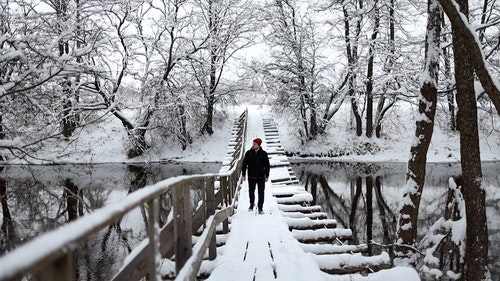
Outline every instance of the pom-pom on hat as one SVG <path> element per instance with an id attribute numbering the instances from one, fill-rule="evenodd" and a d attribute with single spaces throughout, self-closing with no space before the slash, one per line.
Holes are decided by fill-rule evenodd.
<path id="1" fill-rule="evenodd" d="M 256 138 L 252 141 L 255 143 L 257 143 L 260 147 L 262 143 L 262 140 L 259 138 Z"/>

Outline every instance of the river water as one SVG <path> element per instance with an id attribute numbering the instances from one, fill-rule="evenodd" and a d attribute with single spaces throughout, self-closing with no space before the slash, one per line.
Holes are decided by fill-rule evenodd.
<path id="1" fill-rule="evenodd" d="M 329 217 L 335 218 L 340 226 L 353 229 L 353 243 L 368 243 L 370 251 L 376 252 L 380 245 L 390 245 L 396 241 L 396 234 L 399 204 L 401 197 L 401 191 L 405 184 L 406 163 L 379 163 L 375 164 L 365 163 L 309 162 L 295 162 L 292 166 L 297 177 L 307 190 L 313 194 L 314 203 L 322 206 L 322 210 L 328 213 Z M 459 175 L 461 170 L 459 164 L 428 164 L 426 179 L 419 210 L 418 231 L 420 238 L 427 234 L 430 228 L 439 218 L 443 216 L 446 203 L 448 183 L 449 178 Z M 486 191 L 486 201 L 489 237 L 489 266 L 492 276 L 492 280 L 500 280 L 500 161 L 482 164 L 483 178 L 483 185 Z"/>
<path id="2" fill-rule="evenodd" d="M 0 256 L 43 233 L 101 207 L 119 200 L 135 190 L 166 178 L 180 175 L 214 173 L 220 170 L 221 163 L 189 163 L 159 163 L 146 165 L 132 164 L 65 165 L 51 166 L 27 166 L 17 165 L 0 167 L 0 187 L 2 230 L 0 234 Z M 376 252 L 378 245 L 387 245 L 394 242 L 401 190 L 405 183 L 406 163 L 343 163 L 323 161 L 292 161 L 292 167 L 297 177 L 307 190 L 312 193 L 315 201 L 332 218 L 336 219 L 339 225 L 353 229 L 353 243 L 369 243 L 370 249 Z M 139 210 L 122 221 L 119 228 L 110 229 L 84 246 L 85 250 L 80 265 L 88 268 L 80 273 L 81 279 L 94 280 L 108 280 L 119 267 L 123 259 L 131 249 L 146 236 L 143 210 Z M 436 220 L 443 215 L 449 178 L 460 173 L 459 164 L 428 164 L 427 175 L 419 213 L 419 233 L 422 238 Z M 487 205 L 490 265 L 493 280 L 500 280 L 500 185 L 500 163 L 483 163 L 483 184 L 487 193 Z M 367 178 L 372 184 L 367 188 Z"/>

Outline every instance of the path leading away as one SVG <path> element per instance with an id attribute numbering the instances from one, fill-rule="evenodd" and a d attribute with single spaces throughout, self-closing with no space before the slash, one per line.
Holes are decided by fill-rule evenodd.
<path id="1" fill-rule="evenodd" d="M 218 281 L 237 281 L 281 280 L 286 281 L 301 280 L 322 280 L 322 273 L 313 258 L 307 255 L 293 236 L 278 209 L 278 205 L 271 192 L 271 180 L 279 176 L 271 168 L 270 179 L 266 184 L 264 207 L 264 215 L 259 214 L 255 211 L 249 212 L 248 182 L 243 183 L 240 191 L 237 210 L 231 221 L 231 231 L 221 254 L 216 262 L 214 270 L 207 280 Z M 265 151 L 272 152 L 268 150 L 261 119 L 258 109 L 249 108 L 248 117 L 246 142 L 248 149 L 251 145 L 254 138 L 259 137 L 263 140 L 262 146 Z M 274 161 L 270 154 L 270 162 Z"/>
<path id="2" fill-rule="evenodd" d="M 351 275 L 333 276 L 321 271 L 317 261 L 312 253 L 306 253 L 298 241 L 289 230 L 287 223 L 280 210 L 276 199 L 273 195 L 273 190 L 283 185 L 279 183 L 272 184 L 271 181 L 278 181 L 282 182 L 283 178 L 290 177 L 288 169 L 284 167 L 288 161 L 282 150 L 277 133 L 264 132 L 263 117 L 259 109 L 251 107 L 248 111 L 246 149 L 250 148 L 253 139 L 259 137 L 263 140 L 262 147 L 269 153 L 271 165 L 270 180 L 266 183 L 264 207 L 264 214 L 260 215 L 255 211 L 248 212 L 249 205 L 248 186 L 247 182 L 242 183 L 236 211 L 231 220 L 231 229 L 228 237 L 217 258 L 212 264 L 213 269 L 207 281 L 263 281 L 280 280 L 284 281 L 305 280 L 321 281 L 338 280 L 404 280 L 420 280 L 413 269 L 407 268 L 393 268 L 372 274 L 367 278 L 358 274 Z"/>

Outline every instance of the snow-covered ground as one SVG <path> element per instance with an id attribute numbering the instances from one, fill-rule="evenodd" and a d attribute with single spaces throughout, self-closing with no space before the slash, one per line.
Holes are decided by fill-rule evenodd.
<path id="1" fill-rule="evenodd" d="M 328 159 L 336 161 L 365 162 L 407 162 L 415 125 L 413 119 L 414 109 L 407 107 L 400 107 L 392 111 L 385 119 L 382 138 L 376 138 L 356 137 L 350 127 L 348 106 L 343 107 L 332 120 L 328 126 L 328 134 L 306 144 L 302 145 L 298 136 L 298 129 L 293 123 L 296 118 L 273 114 L 270 106 L 245 104 L 240 106 L 229 108 L 227 114 L 230 118 L 214 121 L 214 134 L 210 136 L 195 136 L 193 143 L 186 150 L 182 150 L 176 141 L 166 142 L 155 141 L 145 155 L 132 159 L 127 159 L 125 153 L 126 134 L 119 121 L 112 116 L 108 116 L 106 121 L 83 130 L 76 141 L 58 146 L 54 149 L 40 150 L 38 157 L 61 163 L 109 163 L 140 162 L 145 163 L 163 160 L 198 162 L 220 162 L 225 156 L 231 133 L 232 121 L 247 108 L 251 112 L 265 116 L 273 117 L 278 124 L 281 142 L 287 152 L 313 155 L 340 152 L 345 155 L 331 158 L 322 157 L 323 160 Z M 441 125 L 436 127 L 428 154 L 428 162 L 459 162 L 460 158 L 459 139 L 458 133 L 440 129 L 445 121 L 443 117 L 437 117 L 435 122 Z M 500 130 L 493 120 L 481 122 L 491 127 L 481 129 L 481 153 L 482 161 L 500 161 Z M 367 142 L 373 148 L 369 151 L 365 150 Z"/>

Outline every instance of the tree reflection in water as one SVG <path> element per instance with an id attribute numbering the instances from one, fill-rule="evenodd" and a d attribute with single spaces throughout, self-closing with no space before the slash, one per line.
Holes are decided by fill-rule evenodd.
<path id="1" fill-rule="evenodd" d="M 370 253 L 377 254 L 384 250 L 392 256 L 392 246 L 397 236 L 397 221 L 401 191 L 405 184 L 406 163 L 379 163 L 375 164 L 350 162 L 346 163 L 332 162 L 294 162 L 292 166 L 301 183 L 305 185 L 305 189 L 313 194 L 313 204 L 321 205 L 323 210 L 329 217 L 337 220 L 338 225 L 352 229 L 353 233 L 353 244 L 368 243 Z M 433 224 L 440 218 L 445 217 L 450 219 L 453 215 L 453 210 L 445 209 L 448 204 L 452 199 L 448 191 L 448 179 L 460 175 L 460 164 L 428 164 L 426 180 L 419 212 L 418 225 L 419 241 L 426 235 Z M 496 219 L 500 214 L 500 163 L 483 163 L 483 185 L 487 192 L 487 213 L 489 220 L 488 230 L 490 239 L 489 252 L 490 261 L 489 265 L 493 280 L 500 280 L 500 226 Z M 438 253 L 441 258 L 440 266 L 455 270 L 457 265 L 456 245 L 446 240 Z"/>
<path id="2" fill-rule="evenodd" d="M 164 164 L 141 165 L 110 164 L 92 165 L 25 166 L 17 165 L 0 167 L 0 197 L 2 224 L 0 235 L 0 256 L 44 233 L 92 212 L 110 203 L 117 202 L 129 194 L 148 185 L 173 176 L 191 174 L 216 173 L 220 168 L 220 163 L 168 163 Z M 110 280 L 122 265 L 124 259 L 147 235 L 147 226 L 148 222 L 146 205 L 132 212 L 96 236 L 92 237 L 74 250 L 75 268 L 75 280 Z M 160 204 L 160 225 L 164 225 L 168 220 L 171 208 L 170 195 L 166 194 Z M 204 195 L 201 186 L 193 186 L 191 198 L 195 201 Z"/>

